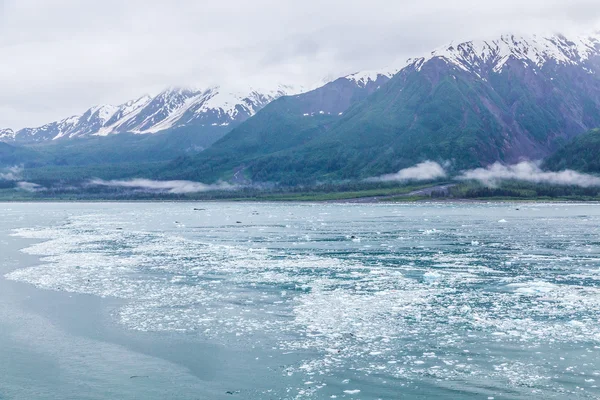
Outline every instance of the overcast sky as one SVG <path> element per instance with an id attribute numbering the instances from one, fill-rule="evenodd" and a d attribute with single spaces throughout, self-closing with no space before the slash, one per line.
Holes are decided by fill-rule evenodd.
<path id="1" fill-rule="evenodd" d="M 275 82 L 299 84 L 311 84 L 327 77 L 336 77 L 360 70 L 402 65 L 407 58 L 424 54 L 434 48 L 452 41 L 492 38 L 503 33 L 585 33 L 600 28 L 600 0 L 594 0 L 329 0 L 52 0 L 0 0 L 0 127 L 19 128 L 38 125 L 81 112 L 95 104 L 123 102 L 147 93 L 154 94 L 168 86 L 182 85 L 207 86 L 221 83 L 234 87 L 249 85 L 262 86 Z"/>

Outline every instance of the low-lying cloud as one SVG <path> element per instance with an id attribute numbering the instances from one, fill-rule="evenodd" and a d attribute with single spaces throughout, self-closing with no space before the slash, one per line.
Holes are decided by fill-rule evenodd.
<path id="1" fill-rule="evenodd" d="M 5 169 L 0 169 L 0 181 L 17 181 L 21 179 L 22 179 L 22 175 L 23 169 L 21 166 L 12 166 L 14 167 L 3 168 Z"/>
<path id="2" fill-rule="evenodd" d="M 543 171 L 535 162 L 521 162 L 521 163 L 507 166 L 499 163 L 494 164 L 485 168 L 480 168 L 463 172 L 457 179 L 462 180 L 473 180 L 478 181 L 488 186 L 497 186 L 501 181 L 512 180 L 522 181 L 534 183 L 544 183 L 556 185 L 587 187 L 600 186 L 600 177 L 571 170 L 565 170 L 557 172 Z"/>
<path id="3" fill-rule="evenodd" d="M 29 192 L 37 192 L 46 190 L 46 188 L 38 184 L 33 183 L 31 182 L 21 181 L 16 184 L 16 189 Z"/>
<path id="4" fill-rule="evenodd" d="M 386 182 L 424 181 L 433 180 L 447 177 L 447 173 L 444 168 L 436 162 L 430 161 L 426 161 L 415 165 L 415 166 L 403 169 L 396 173 L 383 175 L 379 177 L 369 179 L 369 181 Z"/>
<path id="5" fill-rule="evenodd" d="M 108 181 L 100 179 L 93 179 L 87 184 L 90 186 L 100 186 L 116 188 L 126 188 L 143 190 L 164 192 L 174 194 L 198 193 L 202 192 L 222 190 L 235 190 L 236 186 L 223 182 L 214 184 L 206 184 L 198 182 L 180 180 L 168 181 L 160 181 L 145 179 L 119 180 L 112 180 Z"/>
<path id="6" fill-rule="evenodd" d="M 509 180 L 556 185 L 587 187 L 600 187 L 600 176 L 582 173 L 572 170 L 566 170 L 554 172 L 542 170 L 538 163 L 527 161 L 512 165 L 497 163 L 484 168 L 480 168 L 464 171 L 453 179 L 461 181 L 474 180 L 491 187 L 497 186 L 503 181 Z M 446 178 L 448 175 L 444 167 L 437 162 L 426 161 L 409 168 L 403 169 L 396 173 L 368 179 L 372 182 L 396 182 L 419 181 L 427 181 Z"/>

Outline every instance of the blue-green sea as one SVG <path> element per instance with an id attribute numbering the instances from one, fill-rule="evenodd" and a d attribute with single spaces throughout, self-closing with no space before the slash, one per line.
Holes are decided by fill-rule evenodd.
<path id="1" fill-rule="evenodd" d="M 498 399 L 600 399 L 600 204 L 434 203 L 394 204 L 231 203 L 0 203 L 0 399 Z"/>

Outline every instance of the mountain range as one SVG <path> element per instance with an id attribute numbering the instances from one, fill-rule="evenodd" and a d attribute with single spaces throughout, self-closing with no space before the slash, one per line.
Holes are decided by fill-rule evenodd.
<path id="1" fill-rule="evenodd" d="M 185 88 L 170 88 L 153 97 L 146 95 L 117 106 L 105 105 L 92 107 L 80 115 L 73 116 L 35 128 L 26 128 L 16 131 L 9 129 L 0 130 L 0 139 L 22 143 L 40 142 L 54 140 L 81 138 L 96 136 L 106 136 L 123 133 L 147 134 L 188 127 L 194 127 L 200 130 L 204 127 L 225 127 L 245 121 L 270 102 L 279 97 L 296 93 L 303 89 L 295 89 L 289 86 L 280 85 L 273 89 L 238 91 L 229 90 L 217 86 L 204 90 Z"/>
<path id="2" fill-rule="evenodd" d="M 170 89 L 153 98 L 146 96 L 119 106 L 94 107 L 83 114 L 39 127 L 17 131 L 0 130 L 0 140 L 47 153 L 48 143 L 54 146 L 50 159 L 55 160 L 72 140 L 78 140 L 77 151 L 86 153 L 86 140 L 94 140 L 94 147 L 109 140 L 141 146 L 145 151 L 138 158 L 161 163 L 144 172 L 156 179 L 191 179 L 206 182 L 224 179 L 236 182 L 276 182 L 290 185 L 331 180 L 360 179 L 391 173 L 426 160 L 438 161 L 455 170 L 488 165 L 497 161 L 508 163 L 545 158 L 583 133 L 600 125 L 600 34 L 570 39 L 561 35 L 528 37 L 505 35 L 495 40 L 463 42 L 444 46 L 421 57 L 410 59 L 402 68 L 352 74 L 306 92 L 284 86 L 269 90 L 253 90 L 237 93 L 216 88 L 206 90 Z M 73 165 L 72 154 L 63 161 L 65 165 Z M 125 154 L 113 162 L 131 161 Z M 133 169 L 129 175 L 138 177 L 141 171 Z M 103 145 L 103 152 L 113 146 Z"/>

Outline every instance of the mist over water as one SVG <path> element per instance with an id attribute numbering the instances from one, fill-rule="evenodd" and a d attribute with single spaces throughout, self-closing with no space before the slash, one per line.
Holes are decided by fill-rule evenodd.
<path id="1" fill-rule="evenodd" d="M 109 323 L 133 335 L 149 335 L 165 345 L 180 337 L 241 352 L 254 351 L 257 364 L 252 367 L 253 387 L 227 382 L 239 398 L 271 399 L 337 398 L 354 399 L 402 398 L 597 399 L 600 376 L 600 240 L 600 208 L 596 205 L 550 204 L 546 205 L 474 204 L 357 205 L 311 204 L 180 203 L 176 204 L 100 204 L 74 208 L 65 204 L 63 212 L 45 204 L 38 213 L 55 216 L 55 223 L 39 225 L 34 218 L 11 231 L 14 239 L 29 241 L 22 251 L 42 258 L 38 266 L 19 268 L 7 273 L 5 278 L 55 292 L 119 299 L 123 304 L 110 310 Z M 0 209 L 4 221 L 11 221 L 10 212 Z"/>

